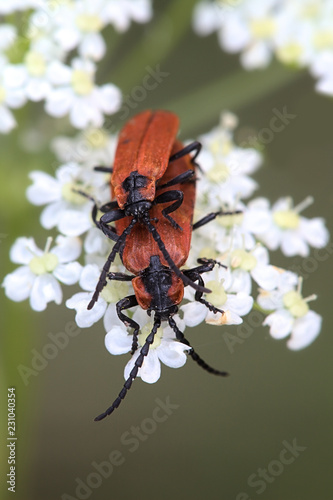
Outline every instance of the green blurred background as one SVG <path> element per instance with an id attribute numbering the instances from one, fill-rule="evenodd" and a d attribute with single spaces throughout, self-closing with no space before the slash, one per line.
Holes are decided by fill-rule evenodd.
<path id="1" fill-rule="evenodd" d="M 74 318 L 73 311 L 51 304 L 44 313 L 32 312 L 27 303 L 13 303 L 2 294 L 2 333 L 1 337 L 2 369 L 2 437 L 6 436 L 6 387 L 15 385 L 17 398 L 17 499 L 30 500 L 71 498 L 112 499 L 232 499 L 307 500 L 332 498 L 332 432 L 331 331 L 332 309 L 331 298 L 332 260 L 305 262 L 302 258 L 286 259 L 277 251 L 270 256 L 272 263 L 289 268 L 299 264 L 304 275 L 303 295 L 318 293 L 318 299 L 312 307 L 324 317 L 322 332 L 313 345 L 300 352 L 287 351 L 285 340 L 275 341 L 269 336 L 268 329 L 259 327 L 231 352 L 222 333 L 236 334 L 236 327 L 204 327 L 187 330 L 187 336 L 204 359 L 214 366 L 228 370 L 231 375 L 226 381 L 210 376 L 189 360 L 183 369 L 174 370 L 163 366 L 161 380 L 151 386 L 138 380 L 119 410 L 101 423 L 93 423 L 93 417 L 109 405 L 123 384 L 123 368 L 128 358 L 111 356 L 104 347 L 104 329 L 100 323 L 70 339 L 69 344 L 36 376 L 31 376 L 25 386 L 16 367 L 21 364 L 31 367 L 32 348 L 40 352 L 50 341 L 46 334 L 62 332 Z M 163 2 L 155 3 L 155 21 L 144 26 L 134 26 L 124 35 L 117 35 L 110 29 L 107 37 L 110 51 L 101 64 L 99 83 L 111 81 L 119 85 L 126 94 L 143 81 L 146 65 L 170 73 L 131 113 L 147 108 L 166 108 L 178 113 L 182 123 L 181 138 L 194 138 L 216 126 L 222 108 L 236 112 L 241 122 L 235 137 L 239 144 L 268 126 L 275 108 L 281 111 L 285 105 L 296 118 L 263 147 L 264 165 L 254 177 L 260 185 L 257 194 L 267 197 L 273 202 L 280 196 L 291 195 L 297 204 L 311 193 L 316 202 L 303 213 L 308 217 L 323 216 L 332 227 L 333 100 L 314 92 L 314 82 L 307 73 L 298 72 L 273 64 L 267 70 L 248 73 L 240 67 L 238 57 L 225 54 L 219 49 L 215 35 L 205 38 L 195 37 L 189 23 L 192 2 Z M 40 247 L 45 245 L 46 233 L 39 225 L 40 208 L 29 205 L 25 197 L 29 170 L 38 169 L 54 174 L 55 159 L 48 149 L 49 138 L 68 131 L 66 122 L 54 120 L 44 115 L 41 106 L 26 106 L 16 114 L 22 126 L 10 135 L 0 138 L 1 156 L 0 186 L 1 220 L 1 276 L 15 269 L 7 254 L 17 236 L 34 236 Z M 77 479 L 99 483 L 93 463 L 109 462 L 111 453 L 119 465 L 107 471 L 100 486 L 76 493 Z M 293 462 L 280 469 L 276 462 L 287 441 L 290 445 L 295 439 L 299 446 L 306 447 Z M 249 477 L 268 467 L 277 475 L 265 483 L 263 494 L 248 484 Z M 152 424 L 152 416 L 157 414 L 156 398 L 177 405 L 163 422 Z M 40 149 L 28 154 L 23 147 L 25 130 L 34 133 Z M 7 472 L 7 449 L 2 438 L 2 478 Z M 140 427 L 141 437 L 129 440 Z M 114 125 L 121 126 L 121 120 L 115 116 Z M 74 289 L 64 290 L 68 297 L 74 293 Z"/>

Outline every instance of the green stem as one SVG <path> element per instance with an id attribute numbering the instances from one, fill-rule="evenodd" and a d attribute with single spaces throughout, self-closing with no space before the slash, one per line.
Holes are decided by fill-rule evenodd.
<path id="1" fill-rule="evenodd" d="M 122 62 L 120 66 L 110 74 L 110 79 L 123 90 L 124 93 L 130 91 L 140 80 L 146 72 L 146 67 L 156 65 L 166 58 L 190 27 L 192 16 L 192 12 L 197 0 L 187 0 L 186 2 L 175 0 L 173 2 L 169 2 L 168 7 L 147 28 L 147 33 L 135 47 L 135 48 Z M 169 32 L 172 28 L 172 33 Z"/>
<path id="2" fill-rule="evenodd" d="M 205 86 L 186 94 L 179 98 L 165 103 L 161 103 L 161 108 L 171 110 L 177 113 L 181 117 L 182 129 L 183 134 L 187 135 L 191 132 L 197 131 L 214 121 L 218 122 L 219 114 L 224 110 L 237 110 L 281 88 L 302 77 L 304 73 L 290 70 L 277 63 L 273 63 L 267 70 L 259 70 L 248 72 L 242 69 Z"/>

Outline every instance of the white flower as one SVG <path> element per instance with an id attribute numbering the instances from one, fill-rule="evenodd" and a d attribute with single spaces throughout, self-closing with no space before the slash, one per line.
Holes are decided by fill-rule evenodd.
<path id="1" fill-rule="evenodd" d="M 258 184 L 248 176 L 255 172 L 259 167 L 262 160 L 260 153 L 253 149 L 249 148 L 241 148 L 234 145 L 231 131 L 226 125 L 225 115 L 222 113 L 220 125 L 207 134 L 204 135 L 199 138 L 203 148 L 200 154 L 200 158 L 199 162 L 204 174 L 199 175 L 198 191 L 198 203 L 202 201 L 209 206 L 211 210 L 220 209 L 223 204 L 233 205 L 241 198 L 247 198 L 252 195 Z"/>
<path id="2" fill-rule="evenodd" d="M 117 141 L 117 137 L 108 133 L 105 129 L 89 127 L 73 138 L 62 136 L 56 137 L 52 142 L 51 146 L 60 161 L 65 162 L 78 162 L 88 167 L 93 167 L 99 165 L 111 166 L 113 164 Z"/>
<path id="3" fill-rule="evenodd" d="M 88 58 L 96 61 L 101 59 L 105 55 L 106 46 L 103 38 L 100 33 L 108 21 L 104 11 L 107 4 L 107 0 L 96 0 L 92 2 L 81 1 L 79 0 L 73 3 L 67 3 L 60 5 L 53 20 L 54 24 L 54 39 L 62 48 L 66 53 L 76 48 L 82 58 Z"/>
<path id="4" fill-rule="evenodd" d="M 152 16 L 152 11 L 151 0 L 110 0 L 106 3 L 104 12 L 109 23 L 114 25 L 115 29 L 121 32 L 125 31 L 129 28 L 131 19 L 139 23 L 144 23 L 149 21 Z"/>
<path id="5" fill-rule="evenodd" d="M 290 336 L 287 342 L 287 346 L 293 350 L 298 350 L 306 347 L 313 342 L 320 332 L 322 319 L 320 315 L 310 310 L 308 304 L 311 301 L 316 299 L 315 294 L 304 299 L 301 294 L 301 281 L 299 278 L 297 287 L 295 290 L 295 281 L 298 279 L 294 273 L 286 272 L 281 272 L 280 280 L 277 288 L 271 292 L 262 290 L 258 297 L 258 304 L 264 309 L 274 311 L 265 318 L 263 325 L 268 325 L 270 328 L 270 333 L 273 338 L 280 339 Z"/>
<path id="6" fill-rule="evenodd" d="M 92 298 L 94 292 L 100 275 L 100 270 L 96 264 L 85 266 L 82 271 L 79 283 L 80 287 L 86 291 L 75 294 L 65 302 L 68 308 L 77 310 L 75 320 L 80 328 L 86 328 L 91 326 L 104 316 L 106 315 L 104 320 L 108 326 L 110 319 L 110 314 L 114 320 L 115 303 L 122 298 L 127 295 L 128 287 L 127 282 L 109 281 L 100 294 L 97 301 L 92 309 L 88 311 L 87 307 Z"/>
<path id="7" fill-rule="evenodd" d="M 27 197 L 30 202 L 36 205 L 43 205 L 47 204 L 41 215 L 41 223 L 44 228 L 50 229 L 56 226 L 61 233 L 70 236 L 79 236 L 91 228 L 93 224 L 91 217 L 91 201 L 78 193 L 74 190 L 80 190 L 86 193 L 91 193 L 91 191 L 104 184 L 104 179 L 100 174 L 81 167 L 75 163 L 69 163 L 57 169 L 55 178 L 43 172 L 37 171 L 30 172 L 30 177 L 33 181 L 32 185 L 27 188 Z"/>
<path id="8" fill-rule="evenodd" d="M 60 305 L 62 298 L 62 292 L 59 281 L 67 285 L 71 285 L 77 282 L 79 278 L 81 270 L 80 264 L 73 261 L 78 258 L 81 252 L 81 241 L 77 238 L 67 238 L 59 235 L 56 240 L 56 246 L 50 249 L 52 239 L 49 238 L 44 251 L 40 250 L 36 245 L 33 238 L 19 238 L 12 247 L 10 254 L 11 260 L 16 263 L 23 265 L 11 273 L 6 276 L 2 285 L 5 289 L 6 295 L 13 301 L 19 302 L 29 298 L 30 302 L 31 308 L 37 311 L 45 310 L 47 303 L 53 301 Z"/>
<path id="9" fill-rule="evenodd" d="M 0 0 L 0 13 L 3 14 L 9 14 L 14 12 L 17 10 L 25 10 L 36 7 L 38 4 L 38 0 L 12 0 L 9 2 L 6 0 Z"/>
<path id="10" fill-rule="evenodd" d="M 16 27 L 10 24 L 2 24 L 2 26 L 0 26 L 0 51 L 4 51 L 8 49 L 15 41 L 17 37 L 17 31 Z"/>
<path id="11" fill-rule="evenodd" d="M 321 93 L 329 95 L 333 95 L 333 50 L 331 51 L 325 51 L 316 58 L 311 66 L 311 72 L 314 76 L 318 78 L 316 85 L 316 90 Z"/>
<path id="12" fill-rule="evenodd" d="M 244 68 L 248 70 L 268 66 L 274 54 L 282 63 L 294 67 L 308 67 L 314 76 L 320 78 L 316 85 L 316 90 L 326 94 L 333 95 L 333 91 L 331 63 L 333 51 L 333 35 L 332 31 L 333 13 L 333 4 L 329 1 L 316 2 L 312 0 L 269 0 L 265 2 L 258 0 L 244 0 L 240 2 L 223 2 L 217 0 L 200 2 L 195 8 L 193 24 L 196 32 L 200 35 L 207 35 L 216 30 L 221 47 L 228 52 L 241 52 L 240 60 Z"/>
<path id="13" fill-rule="evenodd" d="M 15 119 L 9 108 L 20 108 L 26 103 L 26 97 L 21 87 L 21 76 L 14 65 L 8 64 L 8 63 L 5 57 L 0 55 L 0 133 L 9 133 L 16 125 Z"/>
<path id="14" fill-rule="evenodd" d="M 185 291 L 184 297 L 191 301 L 180 307 L 184 314 L 183 318 L 186 326 L 194 327 L 204 321 L 210 324 L 216 325 L 233 324 L 239 324 L 243 321 L 241 317 L 245 315 L 251 310 L 253 303 L 253 298 L 248 294 L 246 290 L 233 293 L 227 293 L 232 290 L 233 282 L 231 271 L 216 266 L 210 273 L 206 275 L 205 286 L 213 292 L 205 295 L 203 298 L 217 308 L 224 311 L 223 315 L 219 312 L 215 314 L 211 311 L 203 304 L 194 300 L 194 291 L 187 287 Z"/>
<path id="15" fill-rule="evenodd" d="M 283 253 L 288 256 L 300 255 L 304 257 L 309 255 L 309 246 L 320 248 L 324 247 L 327 243 L 329 238 L 329 234 L 324 224 L 324 220 L 321 218 L 308 219 L 300 215 L 300 212 L 313 202 L 312 197 L 309 197 L 296 207 L 292 207 L 292 200 L 289 198 L 280 198 L 272 207 L 271 211 L 267 200 L 261 199 L 260 204 L 263 211 L 265 208 L 267 213 L 271 213 L 271 226 L 265 232 L 261 232 L 256 235 L 269 249 L 274 250 L 280 247 Z"/>
<path id="16" fill-rule="evenodd" d="M 177 368 L 181 367 L 186 363 L 187 357 L 185 352 L 189 350 L 188 346 L 176 340 L 174 333 L 169 326 L 166 327 L 160 327 L 155 335 L 153 344 L 150 346 L 148 354 L 144 359 L 143 366 L 138 370 L 138 375 L 145 382 L 150 383 L 154 383 L 160 378 L 161 370 L 160 362 L 172 368 Z M 133 336 L 129 334 L 121 321 L 115 316 L 112 327 L 105 337 L 105 344 L 108 351 L 112 354 L 123 354 L 131 351 L 132 347 Z M 125 379 L 128 379 L 130 373 L 134 366 L 136 360 L 140 354 L 140 351 L 152 329 L 153 324 L 150 320 L 147 324 L 147 313 L 139 308 L 133 315 L 133 320 L 142 325 L 138 339 L 138 348 L 126 366 L 124 372 Z M 178 317 L 174 317 L 178 327 L 181 328 L 181 323 Z"/>
<path id="17" fill-rule="evenodd" d="M 71 68 L 57 61 L 55 61 L 49 65 L 49 79 L 55 88 L 47 97 L 45 107 L 46 111 L 52 116 L 59 117 L 69 114 L 71 124 L 77 128 L 81 129 L 85 128 L 89 125 L 96 127 L 101 127 L 104 120 L 104 114 L 112 114 L 119 110 L 121 103 L 121 94 L 119 89 L 113 84 L 106 84 L 100 87 L 96 86 L 94 82 L 94 78 L 96 70 L 95 65 L 90 61 L 77 58 L 72 61 Z"/>

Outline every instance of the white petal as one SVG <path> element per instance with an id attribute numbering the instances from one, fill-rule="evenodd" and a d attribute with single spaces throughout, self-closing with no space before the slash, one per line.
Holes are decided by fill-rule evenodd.
<path id="1" fill-rule="evenodd" d="M 69 89 L 58 89 L 52 91 L 48 96 L 45 104 L 45 108 L 46 112 L 52 116 L 57 117 L 63 117 L 68 113 L 71 108 L 73 100 L 73 92 Z"/>
<path id="2" fill-rule="evenodd" d="M 63 85 L 69 83 L 71 79 L 72 69 L 67 66 L 59 61 L 55 60 L 50 63 L 47 70 L 47 78 L 52 84 L 57 85 Z"/>
<path id="3" fill-rule="evenodd" d="M 291 336 L 287 343 L 288 348 L 292 350 L 299 350 L 304 348 L 311 344 L 317 337 L 320 333 L 322 321 L 322 317 L 318 314 L 313 311 L 309 311 L 306 315 L 301 318 L 297 319 L 293 328 Z"/>
<path id="4" fill-rule="evenodd" d="M 20 237 L 14 243 L 10 250 L 10 260 L 15 263 L 22 264 L 29 264 L 32 258 L 36 255 L 40 256 L 43 252 L 37 247 L 33 238 Z"/>
<path id="5" fill-rule="evenodd" d="M 262 289 L 267 290 L 272 290 L 277 287 L 278 284 L 279 274 L 278 270 L 274 266 L 268 265 L 263 265 L 261 266 L 257 266 L 251 273 L 253 278 Z"/>
<path id="6" fill-rule="evenodd" d="M 160 377 L 161 371 L 161 367 L 156 350 L 157 349 L 151 349 L 148 354 L 145 358 L 142 366 L 138 372 L 138 376 L 141 377 L 144 382 L 149 383 L 155 383 Z M 125 379 L 129 378 L 130 373 L 134 366 L 135 361 L 139 355 L 138 350 L 132 357 L 125 367 L 124 374 Z"/>
<path id="7" fill-rule="evenodd" d="M 84 37 L 83 41 L 80 43 L 79 50 L 80 55 L 84 58 L 88 58 L 97 61 L 101 59 L 104 55 L 106 50 L 106 46 L 103 37 L 98 33 L 90 33 Z"/>
<path id="8" fill-rule="evenodd" d="M 317 248 L 321 248 L 327 245 L 329 238 L 329 233 L 325 225 L 325 221 L 321 218 L 316 218 L 309 220 L 301 218 L 301 230 L 307 242 L 312 246 Z"/>
<path id="9" fill-rule="evenodd" d="M 89 264 L 84 267 L 81 274 L 80 281 L 79 283 L 81 288 L 88 291 L 94 291 L 98 280 L 100 276 L 100 271 L 97 265 L 93 264 Z"/>
<path id="10" fill-rule="evenodd" d="M 62 291 L 60 286 L 58 282 L 52 275 L 48 274 L 44 274 L 37 277 L 34 282 L 31 292 L 30 299 L 30 304 L 33 310 L 39 311 L 43 311 L 46 307 L 48 302 L 53 301 L 57 304 L 60 304 L 62 300 Z"/>
<path id="11" fill-rule="evenodd" d="M 64 201 L 58 201 L 51 204 L 45 207 L 41 214 L 40 218 L 40 222 L 42 226 L 46 229 L 51 229 L 56 226 L 57 226 L 62 216 L 64 205 Z"/>
<path id="12" fill-rule="evenodd" d="M 281 309 L 271 314 L 264 319 L 263 325 L 270 325 L 270 333 L 272 337 L 276 339 L 280 339 L 284 338 L 291 333 L 294 322 L 294 318 L 292 316 L 287 310 Z"/>
<path id="13" fill-rule="evenodd" d="M 208 310 L 205 305 L 201 304 L 197 302 L 191 302 L 180 307 L 184 314 L 183 318 L 187 326 L 192 327 L 196 326 L 205 320 Z"/>
<path id="14" fill-rule="evenodd" d="M 81 252 L 81 242 L 80 238 L 76 237 L 68 237 L 59 235 L 56 239 L 56 246 L 52 249 L 52 253 L 54 253 L 58 258 L 60 263 L 66 263 L 75 260 L 80 256 Z"/>
<path id="15" fill-rule="evenodd" d="M 177 368 L 181 367 L 186 363 L 187 357 L 185 351 L 189 351 L 189 347 L 184 344 L 180 342 L 176 342 L 172 340 L 168 341 L 163 341 L 162 339 L 162 343 L 158 349 L 158 356 L 161 362 L 162 362 L 167 366 L 173 368 Z"/>
<path id="16" fill-rule="evenodd" d="M 6 107 L 2 105 L 0 105 L 0 132 L 3 133 L 9 133 L 16 125 L 16 121 L 11 111 Z"/>
<path id="17" fill-rule="evenodd" d="M 82 234 L 87 231 L 91 227 L 92 223 L 89 215 L 81 211 L 77 210 L 67 210 L 63 215 L 58 225 L 59 231 L 65 235 L 70 236 L 78 236 Z"/>
<path id="18" fill-rule="evenodd" d="M 102 231 L 95 227 L 92 227 L 88 232 L 84 242 L 84 247 L 85 251 L 89 254 L 97 253 L 103 255 L 105 255 L 109 250 L 109 244 L 108 240 Z"/>
<path id="19" fill-rule="evenodd" d="M 262 42 L 255 43 L 241 55 L 241 62 L 244 68 L 248 70 L 266 67 L 269 63 L 271 59 L 271 52 L 268 47 L 266 43 Z"/>
<path id="20" fill-rule="evenodd" d="M 122 326 L 124 329 L 124 325 L 119 318 L 116 311 L 116 305 L 114 304 L 109 304 L 103 319 L 105 331 L 108 332 L 115 326 Z"/>
<path id="21" fill-rule="evenodd" d="M 227 294 L 228 299 L 224 307 L 222 308 L 229 309 L 239 315 L 242 316 L 248 313 L 252 309 L 253 303 L 253 297 L 250 296 L 243 292 L 240 292 L 235 295 L 231 294 Z"/>
<path id="22" fill-rule="evenodd" d="M 26 87 L 25 91 L 27 96 L 29 100 L 36 102 L 46 98 L 49 94 L 51 91 L 51 85 L 45 80 L 39 79 L 35 78 L 37 79 L 31 79 Z"/>
<path id="23" fill-rule="evenodd" d="M 47 203 L 53 202 L 57 200 L 61 197 L 61 187 L 56 179 L 48 174 L 40 171 L 32 171 L 29 175 L 33 182 L 33 184 L 27 188 L 26 194 L 28 199 L 32 204 L 37 205 L 43 205 Z"/>
<path id="24" fill-rule="evenodd" d="M 81 328 L 86 328 L 91 326 L 102 318 L 105 312 L 107 305 L 105 301 L 100 297 L 91 310 L 88 310 L 87 307 L 92 297 L 92 293 L 81 292 L 74 295 L 66 301 L 66 306 L 70 309 L 75 309 L 77 312 L 75 318 L 77 325 Z"/>
<path id="25" fill-rule="evenodd" d="M 114 113 L 120 109 L 121 103 L 121 92 L 119 88 L 114 85 L 110 84 L 106 84 L 99 89 L 98 96 L 96 96 L 99 107 L 104 111 L 104 113 L 110 114 Z"/>
<path id="26" fill-rule="evenodd" d="M 289 257 L 293 256 L 298 255 L 305 257 L 309 255 L 309 248 L 307 244 L 303 239 L 300 233 L 295 233 L 291 231 L 287 231 L 283 236 L 281 244 L 281 249 L 284 254 Z"/>
<path id="27" fill-rule="evenodd" d="M 133 336 L 128 334 L 124 326 L 119 326 L 117 325 L 112 328 L 112 330 L 106 334 L 105 339 L 105 347 L 111 354 L 116 355 L 124 354 L 130 351 L 132 347 Z"/>
<path id="28" fill-rule="evenodd" d="M 30 294 L 34 281 L 36 277 L 30 270 L 28 266 L 20 267 L 13 272 L 7 275 L 4 279 L 2 285 L 5 289 L 5 293 L 7 297 L 16 302 L 22 301 L 28 298 Z"/>
<path id="29" fill-rule="evenodd" d="M 61 264 L 56 267 L 53 274 L 59 281 L 67 285 L 72 285 L 78 281 L 80 277 L 82 266 L 77 262 L 71 262 L 67 264 Z"/>

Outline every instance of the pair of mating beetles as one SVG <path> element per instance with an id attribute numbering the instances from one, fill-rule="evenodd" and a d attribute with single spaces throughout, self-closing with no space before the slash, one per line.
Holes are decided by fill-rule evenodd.
<path id="1" fill-rule="evenodd" d="M 118 317 L 125 325 L 133 328 L 132 355 L 138 348 L 139 325 L 122 312 L 138 305 L 150 314 L 154 312 L 153 327 L 142 348 L 133 368 L 120 393 L 111 406 L 94 420 L 99 421 L 112 413 L 125 397 L 142 365 L 162 321 L 168 321 L 178 340 L 189 346 L 189 354 L 198 364 L 211 373 L 224 376 L 228 373 L 213 369 L 198 356 L 177 326 L 173 318 L 184 296 L 184 286 L 190 286 L 196 290 L 195 299 L 214 313 L 223 312 L 202 298 L 203 292 L 210 292 L 204 285 L 201 274 L 212 270 L 216 262 L 209 259 L 198 259 L 200 266 L 183 271 L 179 270 L 185 263 L 189 255 L 192 231 L 209 222 L 218 216 L 227 213 L 222 211 L 211 213 L 192 225 L 195 197 L 195 178 L 196 160 L 201 148 L 200 142 L 194 142 L 185 147 L 176 138 L 179 125 L 178 117 L 170 112 L 148 110 L 137 115 L 126 124 L 120 133 L 113 168 L 95 167 L 98 171 L 111 173 L 111 193 L 114 200 L 99 208 L 104 214 L 97 221 L 97 204 L 93 208 L 92 215 L 94 223 L 109 238 L 113 240 L 115 244 L 104 266 L 88 309 L 93 307 L 108 280 L 131 281 L 135 294 L 121 299 L 116 305 Z M 118 252 L 130 274 L 110 272 L 110 267 Z M 109 226 L 114 222 L 116 227 Z"/>

